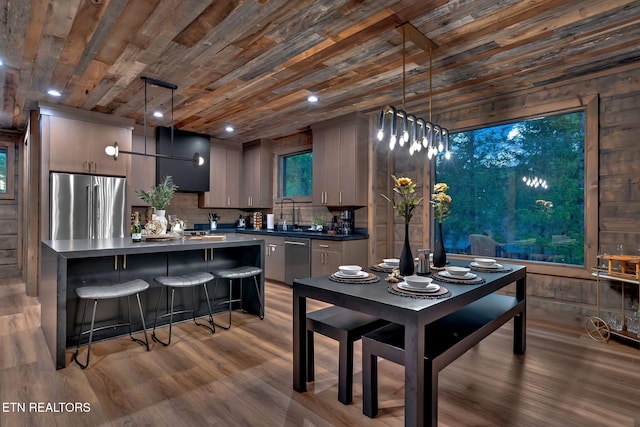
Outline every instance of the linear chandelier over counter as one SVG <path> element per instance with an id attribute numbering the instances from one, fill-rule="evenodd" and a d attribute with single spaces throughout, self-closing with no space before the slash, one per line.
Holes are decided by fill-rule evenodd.
<path id="1" fill-rule="evenodd" d="M 196 152 L 191 158 L 152 153 L 147 153 L 147 84 L 157 86 L 171 90 L 171 145 L 173 148 L 174 136 L 174 119 L 173 115 L 174 103 L 174 92 L 177 88 L 177 85 L 152 78 L 144 76 L 140 78 L 144 81 L 144 122 L 143 126 L 144 130 L 144 152 L 138 152 L 119 149 L 117 141 L 105 147 L 105 153 L 110 156 L 113 156 L 115 162 L 120 154 L 125 154 L 159 158 L 164 158 L 174 160 L 188 161 L 193 163 L 194 167 L 200 166 L 204 164 L 204 159 Z"/>
<path id="2" fill-rule="evenodd" d="M 383 141 L 387 135 L 388 129 L 389 147 L 392 152 L 397 145 L 403 147 L 407 144 L 410 156 L 426 148 L 428 160 L 443 152 L 446 158 L 450 159 L 449 142 L 449 131 L 441 126 L 433 123 L 431 118 L 432 96 L 432 50 L 438 47 L 435 43 L 424 35 L 408 21 L 395 29 L 402 33 L 403 40 L 402 109 L 398 109 L 392 106 L 386 106 L 379 112 L 377 140 Z M 405 111 L 405 102 L 406 80 L 405 74 L 406 60 L 405 42 L 407 37 L 416 45 L 429 53 L 429 120 L 425 120 Z M 386 115 L 390 115 L 390 120 L 386 119 Z"/>

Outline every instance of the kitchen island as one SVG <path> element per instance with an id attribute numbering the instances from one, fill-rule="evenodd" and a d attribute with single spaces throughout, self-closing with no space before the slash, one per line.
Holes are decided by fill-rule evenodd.
<path id="1" fill-rule="evenodd" d="M 130 238 L 121 239 L 79 240 L 50 240 L 41 242 L 41 255 L 39 289 L 39 298 L 41 305 L 41 323 L 46 342 L 57 369 L 65 368 L 66 364 L 65 349 L 76 344 L 82 312 L 75 290 L 80 286 L 113 284 L 135 279 L 145 280 L 152 286 L 141 295 L 147 328 L 153 324 L 161 286 L 153 280 L 157 276 L 175 275 L 248 265 L 264 268 L 264 239 L 239 236 L 230 232 L 222 241 L 208 240 L 176 240 L 133 243 Z M 96 315 L 96 327 L 117 323 L 127 323 L 126 299 L 100 301 Z M 260 313 L 260 301 L 264 301 L 264 276 L 259 278 L 260 299 L 254 290 L 253 283 L 246 282 L 242 302 L 233 308 L 241 308 L 251 313 Z M 184 295 L 176 295 L 176 310 L 190 309 L 192 304 L 191 291 L 187 290 Z M 126 329 L 105 329 L 94 335 L 94 340 L 126 333 Z M 219 302 L 228 298 L 229 286 L 219 286 L 214 296 L 210 285 L 210 296 Z M 201 294 L 196 307 L 198 317 L 206 313 L 206 299 Z M 190 312 L 174 316 L 178 321 L 191 318 Z M 142 330 L 142 322 L 132 323 L 132 330 Z M 226 310 L 225 306 L 216 311 Z M 160 324 L 168 323 L 166 319 Z M 239 295 L 237 290 L 233 296 Z"/>

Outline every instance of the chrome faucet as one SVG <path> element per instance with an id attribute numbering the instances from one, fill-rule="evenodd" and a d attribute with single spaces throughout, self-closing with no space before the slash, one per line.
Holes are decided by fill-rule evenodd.
<path id="1" fill-rule="evenodd" d="M 296 227 L 295 218 L 295 202 L 293 199 L 289 198 L 283 198 L 282 200 L 281 198 L 280 209 L 280 219 L 283 219 L 283 205 L 285 201 L 287 201 L 291 202 L 292 206 L 292 215 L 291 213 L 292 219 L 291 217 L 292 227 L 294 228 Z"/>

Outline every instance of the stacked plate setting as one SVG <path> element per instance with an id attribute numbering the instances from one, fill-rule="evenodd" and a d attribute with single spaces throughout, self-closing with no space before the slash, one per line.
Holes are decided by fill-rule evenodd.
<path id="1" fill-rule="evenodd" d="M 398 288 L 404 290 L 415 292 L 428 293 L 434 293 L 440 291 L 440 286 L 436 284 L 432 283 L 432 278 L 421 276 L 414 275 L 412 276 L 406 276 L 402 282 L 398 283 Z"/>
<path id="2" fill-rule="evenodd" d="M 380 269 L 381 268 L 387 268 L 389 269 L 398 268 L 400 260 L 396 258 L 391 258 L 387 259 L 383 259 L 383 263 L 379 264 Z"/>
<path id="3" fill-rule="evenodd" d="M 451 279 L 462 280 L 470 280 L 474 279 L 478 276 L 470 272 L 470 268 L 465 267 L 451 266 L 447 266 L 444 271 L 439 272 L 438 274 L 443 277 Z"/>
<path id="4" fill-rule="evenodd" d="M 333 274 L 334 276 L 342 279 L 360 279 L 368 277 L 368 273 L 366 271 L 362 271 L 362 267 L 357 265 L 343 265 L 339 267 L 339 271 Z"/>
<path id="5" fill-rule="evenodd" d="M 499 269 L 504 267 L 502 265 L 497 263 L 495 259 L 485 258 L 474 258 L 474 261 L 469 264 L 473 267 L 488 269 Z"/>

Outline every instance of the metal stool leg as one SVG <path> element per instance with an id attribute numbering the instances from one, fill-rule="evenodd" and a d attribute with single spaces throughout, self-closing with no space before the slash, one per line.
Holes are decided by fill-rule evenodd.
<path id="1" fill-rule="evenodd" d="M 196 307 L 195 286 L 192 286 L 192 298 L 193 308 L 192 312 L 193 316 L 193 320 L 196 325 L 206 328 L 210 330 L 212 334 L 215 333 L 215 325 L 210 326 L 203 324 L 197 322 L 196 317 Z M 206 283 L 203 284 L 209 310 L 209 316 L 212 320 L 212 315 L 211 308 L 208 297 L 208 292 L 206 287 Z"/>
<path id="2" fill-rule="evenodd" d="M 264 302 L 260 292 L 257 276 L 253 276 L 258 299 L 260 305 L 260 309 L 259 316 L 262 321 L 264 318 Z"/>
<path id="3" fill-rule="evenodd" d="M 260 287 L 258 284 L 258 276 L 253 276 L 253 282 L 256 287 L 256 293 L 258 296 L 258 304 L 260 304 L 260 307 L 258 311 L 258 315 L 262 321 L 264 318 L 264 313 L 262 299 L 262 295 L 260 292 Z M 240 302 L 242 311 L 247 312 L 244 308 L 243 303 L 244 305 L 244 298 L 242 294 L 243 290 L 243 283 L 241 278 L 240 280 Z"/>
<path id="4" fill-rule="evenodd" d="M 139 294 L 140 293 L 136 293 L 136 296 L 139 308 L 142 324 L 144 333 L 146 350 L 149 351 L 149 343 L 148 338 L 145 321 L 140 299 Z M 137 340 L 135 341 L 139 341 L 141 340 Z"/>
<path id="5" fill-rule="evenodd" d="M 78 359 L 79 345 L 83 327 L 86 308 L 88 303 L 88 300 L 85 301 L 85 307 L 83 311 L 83 315 L 80 332 L 79 334 L 77 348 L 74 357 L 75 362 L 83 369 L 84 369 L 89 365 L 91 348 L 92 340 L 94 329 L 95 316 L 96 312 L 97 303 L 97 299 L 95 299 L 94 304 L 92 316 L 91 325 L 89 333 L 89 338 L 87 356 L 85 364 L 82 364 Z"/>
<path id="6" fill-rule="evenodd" d="M 215 332 L 215 324 L 213 320 L 213 316 L 211 302 L 209 296 L 207 285 L 206 283 L 202 286 L 204 287 L 205 295 L 207 301 L 209 317 L 209 322 L 212 326 L 213 328 L 213 332 Z"/>
<path id="7" fill-rule="evenodd" d="M 172 335 L 172 322 L 174 302 L 175 290 L 174 288 L 171 288 L 171 298 L 169 316 L 170 321 L 169 324 L 169 332 L 168 341 L 164 342 L 157 337 L 155 333 L 155 322 L 154 325 L 154 330 L 152 334 L 152 339 L 157 342 L 161 343 L 162 345 L 167 346 L 170 344 Z M 160 301 L 162 297 L 162 289 L 161 293 L 156 314 L 156 323 L 158 318 L 158 313 Z"/>
<path id="8" fill-rule="evenodd" d="M 214 322 L 214 325 L 222 328 L 226 330 L 230 329 L 231 325 L 232 315 L 231 316 L 232 308 L 232 298 L 233 280 L 228 278 L 229 282 L 229 288 L 228 311 L 228 317 L 229 317 L 227 326 L 217 323 Z M 220 279 L 216 276 L 216 282 L 214 288 L 214 299 L 215 297 L 215 293 L 217 289 L 218 283 Z M 228 279 L 224 279 L 222 280 L 226 280 Z"/>
<path id="9" fill-rule="evenodd" d="M 159 317 L 159 310 L 161 301 L 165 286 L 161 286 L 161 290 L 160 295 L 158 301 L 156 313 L 152 334 L 152 338 L 154 337 L 157 324 L 157 321 Z"/>
<path id="10" fill-rule="evenodd" d="M 128 294 L 127 297 L 127 302 L 128 320 L 128 324 L 127 324 L 129 332 L 130 339 L 133 341 L 146 346 L 148 352 L 149 349 L 148 340 L 146 334 L 146 328 L 144 323 L 144 319 L 140 302 L 139 295 L 137 292 L 136 296 L 138 300 L 138 305 L 139 305 L 142 322 L 145 335 L 145 342 L 139 339 L 135 338 L 132 334 L 131 325 L 132 323 L 130 305 L 130 299 Z"/>

